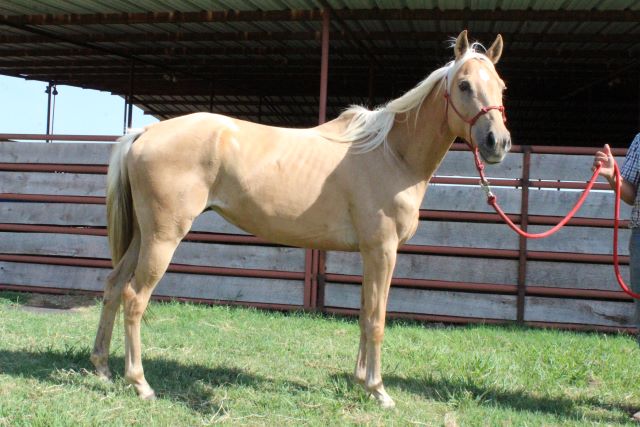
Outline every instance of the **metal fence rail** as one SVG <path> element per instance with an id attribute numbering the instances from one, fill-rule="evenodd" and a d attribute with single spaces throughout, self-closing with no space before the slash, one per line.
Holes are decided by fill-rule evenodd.
<path id="1" fill-rule="evenodd" d="M 611 264 L 612 192 L 594 192 L 574 219 L 556 237 L 532 242 L 513 234 L 487 206 L 477 184 L 472 158 L 463 144 L 455 144 L 432 180 L 420 213 L 420 225 L 415 237 L 400 248 L 389 301 L 389 315 L 430 321 L 499 323 L 514 321 L 565 328 L 610 330 L 631 328 L 632 306 L 629 298 L 617 289 Z M 49 292 L 81 291 L 99 293 L 110 267 L 106 238 L 104 205 L 105 175 L 113 136 L 0 134 L 0 169 L 0 288 Z M 236 304 L 282 310 L 303 309 L 350 315 L 356 312 L 359 303 L 360 263 L 358 254 L 312 251 L 275 245 L 235 228 L 210 211 L 198 218 L 177 252 L 167 274 L 156 290 L 156 297 L 212 303 Z M 557 222 L 573 203 L 589 176 L 594 148 L 525 146 L 515 146 L 503 164 L 488 169 L 488 175 L 506 213 L 524 228 L 534 231 Z M 624 274 L 628 274 L 627 248 L 620 246 Z M 7 140 L 57 141 L 49 144 L 11 141 Z M 608 184 L 599 183 L 595 189 L 608 190 Z M 623 156 L 626 150 L 616 149 L 614 155 Z"/>

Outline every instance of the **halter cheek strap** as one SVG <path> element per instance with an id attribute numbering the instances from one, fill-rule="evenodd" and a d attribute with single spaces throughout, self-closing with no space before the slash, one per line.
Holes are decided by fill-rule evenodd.
<path id="1" fill-rule="evenodd" d="M 472 128 L 480 117 L 492 110 L 499 110 L 502 114 L 503 121 L 505 124 L 507 120 L 506 117 L 505 108 L 503 105 L 495 106 L 483 106 L 473 117 L 469 119 L 464 116 L 456 107 L 454 103 L 448 90 L 448 75 L 445 79 L 445 85 L 444 96 L 446 104 L 445 115 L 445 120 L 449 121 L 448 120 L 448 111 L 450 106 L 459 118 L 464 122 L 469 124 L 469 141 L 466 142 L 473 148 L 471 144 L 472 134 L 471 132 Z"/>

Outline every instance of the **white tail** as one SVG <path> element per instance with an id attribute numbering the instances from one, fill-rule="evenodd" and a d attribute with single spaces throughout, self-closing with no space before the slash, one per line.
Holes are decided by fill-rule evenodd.
<path id="1" fill-rule="evenodd" d="M 133 212 L 130 183 L 126 163 L 127 155 L 133 143 L 145 130 L 136 130 L 121 137 L 112 152 L 108 168 L 106 201 L 107 207 L 107 223 L 108 237 L 112 261 L 115 268 L 131 242 L 133 233 Z"/>

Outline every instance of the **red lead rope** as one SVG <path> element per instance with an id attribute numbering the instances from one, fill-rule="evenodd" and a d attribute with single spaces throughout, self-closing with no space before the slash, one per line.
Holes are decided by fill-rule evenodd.
<path id="1" fill-rule="evenodd" d="M 473 148 L 475 163 L 481 179 L 480 183 L 487 196 L 487 201 L 507 224 L 510 228 L 523 237 L 534 239 L 547 237 L 555 233 L 569 221 L 581 207 L 597 179 L 601 166 L 596 168 L 583 193 L 575 205 L 567 215 L 556 225 L 550 229 L 544 232 L 535 234 L 528 233 L 516 226 L 500 207 L 497 202 L 497 197 L 490 191 L 489 184 L 484 174 L 484 166 L 479 156 L 478 148 Z M 620 272 L 618 250 L 618 233 L 620 217 L 621 181 L 621 175 L 617 164 L 614 158 L 614 169 L 616 186 L 615 191 L 614 222 L 613 249 L 613 258 L 615 274 L 618 282 L 622 290 L 628 295 L 636 299 L 640 299 L 640 294 L 633 292 L 625 283 Z"/>

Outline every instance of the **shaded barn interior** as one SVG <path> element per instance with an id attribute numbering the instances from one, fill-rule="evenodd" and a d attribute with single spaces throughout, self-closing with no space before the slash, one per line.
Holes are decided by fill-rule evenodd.
<path id="1" fill-rule="evenodd" d="M 329 14 L 330 44 L 328 82 L 327 119 L 335 117 L 349 104 L 379 105 L 409 89 L 429 73 L 452 58 L 447 40 L 466 27 L 472 37 L 488 44 L 501 32 L 507 45 L 499 69 L 508 85 L 505 103 L 515 144 L 595 146 L 608 142 L 617 147 L 626 147 L 639 126 L 640 63 L 640 3 L 630 0 L 607 1 L 471 0 L 440 1 L 272 0 L 265 1 L 215 0 L 187 0 L 168 3 L 154 0 L 104 2 L 95 0 L 79 0 L 74 2 L 5 0 L 0 5 L 0 74 L 108 91 L 126 97 L 149 114 L 164 119 L 196 111 L 211 111 L 267 124 L 295 127 L 312 126 L 318 122 L 322 26 L 324 13 Z"/>
<path id="2" fill-rule="evenodd" d="M 322 119 L 324 100 L 321 81 L 323 36 L 329 36 L 326 113 L 329 120 L 350 104 L 379 105 L 405 92 L 453 56 L 448 41 L 466 27 L 473 38 L 488 44 L 501 32 L 507 45 L 498 69 L 508 85 L 505 103 L 514 145 L 513 153 L 489 175 L 507 213 L 534 233 L 559 221 L 578 196 L 595 146 L 611 143 L 620 157 L 639 127 L 640 3 L 628 0 L 454 0 L 450 1 L 254 0 L 110 1 L 6 0 L 0 3 L 0 74 L 112 92 L 161 120 L 197 111 L 210 111 L 267 124 L 292 127 L 314 126 Z M 413 239 L 401 247 L 388 308 L 390 315 L 430 321 L 462 322 L 515 322 L 577 329 L 632 330 L 632 303 L 617 287 L 611 264 L 611 193 L 597 191 L 564 230 L 549 240 L 527 242 L 509 231 L 487 207 L 466 149 L 456 144 L 439 169 L 420 211 L 420 227 Z M 115 136 L 0 136 L 4 139 L 53 140 L 57 144 L 1 143 L 0 160 L 0 288 L 64 293 L 71 289 L 98 294 L 111 267 L 106 239 L 104 199 L 108 154 Z M 305 309 L 340 314 L 356 314 L 361 273 L 358 255 L 281 247 L 242 232 L 209 211 L 199 217 L 174 259 L 155 296 L 213 303 L 239 304 L 286 310 Z M 626 247 L 620 245 L 624 275 L 628 276 Z"/>

